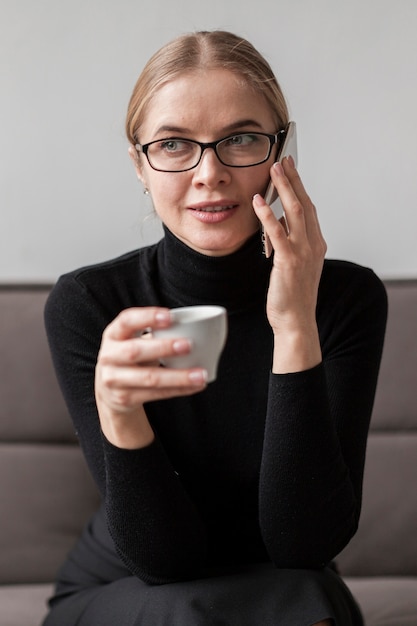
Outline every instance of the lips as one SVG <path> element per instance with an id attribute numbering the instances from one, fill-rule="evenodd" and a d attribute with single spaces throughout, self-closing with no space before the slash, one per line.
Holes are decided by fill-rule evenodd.
<path id="1" fill-rule="evenodd" d="M 215 206 L 195 207 L 191 207 L 193 211 L 194 210 L 202 212 L 215 213 L 216 213 L 229 210 L 233 208 L 238 205 L 230 204 L 230 205 L 220 206 Z"/>
<path id="2" fill-rule="evenodd" d="M 223 199 L 225 200 L 221 200 L 213 202 L 200 202 L 196 204 L 189 207 L 193 211 L 208 213 L 216 213 L 228 211 L 238 206 L 239 205 L 235 202 Z"/>

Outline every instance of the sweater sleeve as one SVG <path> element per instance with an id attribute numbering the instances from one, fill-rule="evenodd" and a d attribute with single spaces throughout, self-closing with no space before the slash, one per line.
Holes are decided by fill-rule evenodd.
<path id="1" fill-rule="evenodd" d="M 94 373 L 103 330 L 116 314 L 101 307 L 85 286 L 73 274 L 61 278 L 51 293 L 45 309 L 45 324 L 56 373 L 87 463 L 105 502 L 109 530 L 120 557 L 131 572 L 146 582 L 157 584 L 195 576 L 205 558 L 206 544 L 204 527 L 158 440 L 144 449 L 130 451 L 118 448 L 109 443 L 101 432 L 94 394 Z"/>
<path id="2" fill-rule="evenodd" d="M 332 303 L 332 311 L 327 307 L 321 335 L 323 362 L 316 367 L 304 372 L 282 375 L 271 375 L 269 397 L 260 480 L 260 526 L 265 545 L 271 558 L 278 567 L 301 568 L 322 567 L 337 555 L 356 532 L 361 508 L 362 484 L 367 436 L 381 357 L 387 311 L 386 293 L 382 284 L 372 272 L 361 268 L 352 283 Z"/>

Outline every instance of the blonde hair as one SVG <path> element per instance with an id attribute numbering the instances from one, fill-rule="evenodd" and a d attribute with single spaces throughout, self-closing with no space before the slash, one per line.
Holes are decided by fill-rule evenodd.
<path id="1" fill-rule="evenodd" d="M 203 31 L 183 35 L 168 43 L 153 55 L 145 66 L 138 79 L 129 102 L 126 123 L 126 132 L 129 142 L 133 145 L 139 141 L 138 134 L 145 117 L 147 107 L 155 93 L 165 84 L 192 70 L 220 68 L 226 69 L 242 77 L 249 87 L 264 95 L 276 122 L 276 130 L 284 129 L 290 119 L 284 96 L 269 64 L 253 45 L 244 39 L 226 31 L 214 30 L 216 31 Z"/>

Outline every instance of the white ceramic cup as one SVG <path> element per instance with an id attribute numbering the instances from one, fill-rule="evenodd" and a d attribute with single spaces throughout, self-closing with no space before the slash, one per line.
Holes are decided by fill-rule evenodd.
<path id="1" fill-rule="evenodd" d="M 218 363 L 227 338 L 227 312 L 225 308 L 217 305 L 198 305 L 171 309 L 172 325 L 168 328 L 152 330 L 153 336 L 159 338 L 188 338 L 191 342 L 191 350 L 189 354 L 162 358 L 161 363 L 167 367 L 177 369 L 201 367 L 207 370 L 208 378 L 207 383 L 216 380 Z"/>

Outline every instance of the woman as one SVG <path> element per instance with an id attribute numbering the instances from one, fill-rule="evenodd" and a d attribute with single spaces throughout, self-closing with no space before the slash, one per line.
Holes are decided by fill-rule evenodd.
<path id="1" fill-rule="evenodd" d="M 346 262 L 324 261 L 326 248 L 314 207 L 290 158 L 274 165 L 280 138 L 289 121 L 285 100 L 268 64 L 248 42 L 226 32 L 202 32 L 180 37 L 157 52 L 142 72 L 130 101 L 126 126 L 134 168 L 164 225 L 165 237 L 158 243 L 109 262 L 72 272 L 59 280 L 46 306 L 46 321 L 55 367 L 85 455 L 104 501 L 61 570 L 46 626 L 233 625 L 358 625 L 363 623 L 356 603 L 330 564 L 354 534 L 359 520 L 365 447 L 385 329 L 386 299 L 382 284 L 371 271 Z M 224 305 L 228 310 L 229 334 L 215 383 L 207 384 L 204 369 L 175 370 L 158 365 L 163 356 L 188 353 L 192 348 L 187 340 L 160 340 L 142 331 L 170 326 L 170 307 L 205 303 Z M 271 176 L 285 209 L 288 230 L 276 219 L 262 197 Z M 272 260 L 262 254 L 260 222 L 275 248 Z"/>

